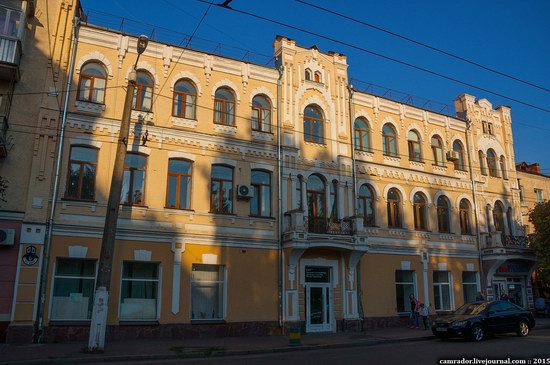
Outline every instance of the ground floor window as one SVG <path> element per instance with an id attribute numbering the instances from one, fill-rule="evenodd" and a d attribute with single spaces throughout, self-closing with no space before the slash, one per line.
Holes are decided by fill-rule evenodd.
<path id="1" fill-rule="evenodd" d="M 193 264 L 191 276 L 191 320 L 221 320 L 225 318 L 225 268 L 221 265 Z"/>
<path id="2" fill-rule="evenodd" d="M 451 293 L 450 276 L 450 272 L 446 271 L 434 271 L 433 274 L 434 303 L 435 310 L 444 311 L 451 310 Z"/>
<path id="3" fill-rule="evenodd" d="M 123 267 L 121 291 L 120 320 L 156 320 L 158 317 L 159 273 L 159 264 L 146 262 L 124 262 Z"/>
<path id="4" fill-rule="evenodd" d="M 407 312 L 411 310 L 410 307 L 409 297 L 412 293 L 416 298 L 415 275 L 415 271 L 411 270 L 396 270 L 395 273 L 396 297 L 396 306 L 397 312 Z"/>
<path id="5" fill-rule="evenodd" d="M 463 289 L 464 303 L 472 302 L 476 301 L 477 293 L 479 291 L 478 284 L 477 276 L 477 272 L 473 271 L 463 271 L 462 274 L 462 285 Z"/>
<path id="6" fill-rule="evenodd" d="M 54 274 L 54 284 L 51 314 L 50 316 L 52 320 L 86 320 L 91 319 L 95 281 L 96 267 L 96 260 L 68 258 L 57 258 Z"/>

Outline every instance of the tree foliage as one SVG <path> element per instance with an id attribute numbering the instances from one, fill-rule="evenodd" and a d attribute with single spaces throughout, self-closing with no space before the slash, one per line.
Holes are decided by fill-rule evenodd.
<path id="1" fill-rule="evenodd" d="M 529 221 L 534 224 L 535 234 L 533 244 L 537 256 L 538 266 L 538 274 L 544 282 L 550 282 L 550 201 L 538 203 L 529 212 Z"/>
<path id="2" fill-rule="evenodd" d="M 8 181 L 2 177 L 0 175 L 0 202 L 6 202 L 6 191 L 8 187 Z"/>

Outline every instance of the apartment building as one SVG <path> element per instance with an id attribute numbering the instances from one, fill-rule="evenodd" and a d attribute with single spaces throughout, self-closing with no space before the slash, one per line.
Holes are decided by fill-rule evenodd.
<path id="1" fill-rule="evenodd" d="M 429 305 L 433 313 L 451 311 L 483 291 L 489 300 L 506 294 L 517 304 L 532 309 L 531 273 L 536 259 L 528 247 L 515 244 L 523 237 L 519 189 L 515 168 L 510 109 L 464 94 L 455 99 L 456 118 L 352 89 L 349 81 L 346 55 L 298 45 L 295 40 L 279 36 L 274 39 L 275 68 L 152 41 L 137 61 L 137 36 L 83 23 L 74 34 L 70 30 L 71 10 L 63 1 L 67 39 L 76 34 L 76 41 L 65 48 L 64 70 L 70 81 L 66 109 L 34 115 L 34 151 L 24 161 L 32 172 L 18 187 L 23 200 L 15 202 L 23 217 L 33 217 L 35 224 L 24 227 L 26 238 L 15 239 L 18 267 L 8 336 L 15 339 L 31 341 L 34 326 L 43 327 L 46 341 L 86 339 L 89 327 L 108 196 L 128 77 L 135 64 L 138 79 L 133 101 L 112 275 L 107 338 L 176 337 L 281 333 L 282 328 L 299 324 L 305 332 L 331 332 L 398 324 L 408 315 L 410 293 Z M 67 122 L 60 155 L 55 152 L 60 142 L 50 130 L 61 125 L 60 116 Z M 38 302 L 40 290 L 37 273 L 44 267 L 43 306 Z M 32 246 L 38 259 L 34 265 L 21 264 Z M 60 159 L 60 175 L 55 180 L 55 157 Z M 55 199 L 50 198 L 50 190 L 59 192 Z"/>

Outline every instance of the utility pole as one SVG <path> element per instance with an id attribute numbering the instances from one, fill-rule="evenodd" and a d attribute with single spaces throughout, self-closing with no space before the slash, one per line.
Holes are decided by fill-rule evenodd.
<path id="1" fill-rule="evenodd" d="M 124 168 L 129 132 L 132 101 L 136 84 L 136 66 L 140 56 L 146 49 L 148 42 L 148 38 L 142 34 L 137 41 L 137 50 L 138 56 L 131 72 L 128 77 L 128 83 L 117 146 L 113 171 L 105 220 L 97 280 L 92 312 L 92 318 L 90 328 L 88 350 L 92 351 L 104 349 L 105 336 L 107 324 L 109 297 L 109 291 L 111 279 L 112 264 L 115 245 L 116 233 L 122 187 Z"/>

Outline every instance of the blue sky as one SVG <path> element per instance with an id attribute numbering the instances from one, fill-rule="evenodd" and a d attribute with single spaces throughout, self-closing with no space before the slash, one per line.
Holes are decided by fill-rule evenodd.
<path id="1" fill-rule="evenodd" d="M 430 45 L 550 90 L 550 0 L 514 1 L 510 0 L 462 1 L 409 0 L 365 1 L 353 1 L 305 0 Z M 550 174 L 550 113 L 534 109 L 510 100 L 382 59 L 352 48 L 307 34 L 214 6 L 212 6 L 198 29 L 191 47 L 261 64 L 268 62 L 273 53 L 272 45 L 275 35 L 283 35 L 294 39 L 302 46 L 316 45 L 323 51 L 333 50 L 348 56 L 349 74 L 357 88 L 365 87 L 369 84 L 378 85 L 375 93 L 384 93 L 383 88 L 395 90 L 391 95 L 396 99 L 403 99 L 407 93 L 421 105 L 432 99 L 432 106 L 442 109 L 446 103 L 452 107 L 454 98 L 459 94 L 468 93 L 480 98 L 487 98 L 494 106 L 507 105 L 512 108 L 512 115 L 516 161 L 540 162 L 543 173 Z M 267 17 L 383 54 L 546 109 L 550 109 L 550 93 L 480 69 L 364 26 L 322 12 L 293 0 L 260 1 L 244 0 L 233 0 L 231 4 L 233 8 Z M 196 0 L 81 0 L 90 22 L 134 34 L 145 34 L 159 40 L 177 45 L 184 45 L 184 34 L 191 35 L 209 6 Z"/>

